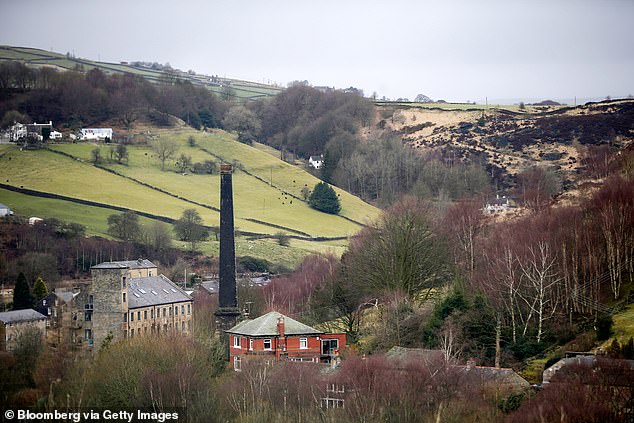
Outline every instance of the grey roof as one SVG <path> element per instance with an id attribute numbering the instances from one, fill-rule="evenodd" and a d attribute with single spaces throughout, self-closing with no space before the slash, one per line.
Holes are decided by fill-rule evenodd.
<path id="1" fill-rule="evenodd" d="M 69 303 L 74 297 L 78 295 L 78 293 L 74 293 L 69 291 L 57 291 L 56 289 L 55 294 L 58 299 L 62 300 L 65 303 Z"/>
<path id="2" fill-rule="evenodd" d="M 137 260 L 126 261 L 104 262 L 99 264 L 91 267 L 94 269 L 125 269 L 127 268 L 132 269 L 153 268 L 158 267 L 147 259 L 139 259 Z"/>
<path id="3" fill-rule="evenodd" d="M 191 301 L 191 297 L 183 290 L 163 275 L 140 278 L 133 278 L 129 280 L 128 299 L 128 304 L 130 309 L 144 307 L 180 302 Z"/>
<path id="4" fill-rule="evenodd" d="M 1 203 L 0 204 L 0 209 L 9 209 L 9 207 Z"/>
<path id="5" fill-rule="evenodd" d="M 7 323 L 24 322 L 47 319 L 47 317 L 36 311 L 32 309 L 25 309 L 23 310 L 17 310 L 6 312 L 0 313 L 0 321 Z"/>
<path id="6" fill-rule="evenodd" d="M 218 294 L 219 290 L 219 282 L 217 281 L 208 281 L 206 282 L 202 282 L 200 285 L 201 289 L 203 289 L 208 292 L 206 293 L 213 294 Z"/>
<path id="7" fill-rule="evenodd" d="M 225 332 L 232 333 L 241 335 L 257 337 L 272 336 L 278 336 L 277 322 L 280 317 L 284 317 L 284 329 L 285 335 L 316 335 L 324 333 L 309 326 L 297 321 L 278 312 L 273 311 L 252 320 L 245 320 Z"/>

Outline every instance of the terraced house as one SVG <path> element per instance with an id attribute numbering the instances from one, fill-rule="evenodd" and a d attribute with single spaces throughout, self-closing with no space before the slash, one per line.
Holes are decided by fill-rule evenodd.
<path id="1" fill-rule="evenodd" d="M 193 310 L 192 299 L 179 287 L 163 275 L 159 275 L 157 266 L 147 260 L 140 259 L 133 261 L 104 262 L 91 268 L 92 281 L 81 289 L 75 300 L 75 306 L 82 311 L 82 317 L 76 311 L 73 316 L 73 326 L 76 332 L 75 341 L 82 344 L 88 348 L 99 347 L 105 340 L 172 332 L 184 334 L 190 333 Z"/>

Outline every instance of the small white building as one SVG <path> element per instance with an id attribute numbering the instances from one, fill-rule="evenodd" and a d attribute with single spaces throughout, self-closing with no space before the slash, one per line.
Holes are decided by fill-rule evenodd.
<path id="1" fill-rule="evenodd" d="M 506 197 L 501 197 L 497 196 L 497 198 L 487 201 L 483 211 L 487 214 L 492 214 L 506 212 L 510 207 L 509 199 Z"/>
<path id="2" fill-rule="evenodd" d="M 309 159 L 309 165 L 316 169 L 320 169 L 323 165 L 324 160 L 323 159 L 323 155 L 319 155 L 321 156 L 310 156 Z"/>
<path id="3" fill-rule="evenodd" d="M 43 221 L 43 219 L 38 217 L 30 217 L 28 221 L 29 225 L 34 225 Z"/>
<path id="4" fill-rule="evenodd" d="M 57 131 L 52 131 L 49 136 L 50 139 L 61 139 L 63 134 Z"/>
<path id="5" fill-rule="evenodd" d="M 82 128 L 80 131 L 80 140 L 103 140 L 107 139 L 112 140 L 113 131 L 112 128 Z"/>
<path id="6" fill-rule="evenodd" d="M 3 204 L 0 204 L 0 217 L 13 215 L 13 211 L 7 206 Z"/>
<path id="7" fill-rule="evenodd" d="M 14 125 L 10 127 L 9 132 L 9 140 L 12 142 L 17 142 L 18 140 L 27 136 L 27 128 L 25 124 L 17 123 L 14 124 Z"/>

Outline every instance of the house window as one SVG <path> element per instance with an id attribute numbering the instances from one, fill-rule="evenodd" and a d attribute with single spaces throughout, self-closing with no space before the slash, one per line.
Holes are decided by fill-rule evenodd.
<path id="1" fill-rule="evenodd" d="M 339 349 L 338 343 L 338 339 L 326 339 L 322 340 L 322 355 L 333 355 L 335 351 Z"/>
<path id="2" fill-rule="evenodd" d="M 344 408 L 344 401 L 343 399 L 335 398 L 322 398 L 321 401 L 321 408 L 324 409 L 340 408 Z"/>
<path id="3" fill-rule="evenodd" d="M 123 293 L 123 302 L 126 302 L 126 293 Z"/>
<path id="4" fill-rule="evenodd" d="M 126 279 L 125 275 L 122 279 L 122 282 L 123 288 L 126 288 Z"/>
<path id="5" fill-rule="evenodd" d="M 308 347 L 308 339 L 306 338 L 300 338 L 300 349 L 307 349 Z"/>
<path id="6" fill-rule="evenodd" d="M 185 332 L 185 322 L 183 322 L 185 321 L 181 322 L 181 331 L 184 332 Z"/>
<path id="7" fill-rule="evenodd" d="M 191 314 L 191 304 L 188 304 L 187 307 L 187 314 Z"/>
<path id="8" fill-rule="evenodd" d="M 134 321 L 134 312 L 131 312 L 130 315 L 130 320 L 131 322 Z"/>
<path id="9" fill-rule="evenodd" d="M 234 370 L 237 371 L 241 371 L 241 359 L 239 356 L 235 356 L 234 359 Z"/>
<path id="10" fill-rule="evenodd" d="M 141 320 L 141 314 L 139 310 L 137 313 L 137 320 L 141 321 L 139 320 Z"/>
<path id="11" fill-rule="evenodd" d="M 93 302 L 94 298 L 93 295 L 89 295 L 89 304 L 93 304 Z"/>
<path id="12" fill-rule="evenodd" d="M 131 329 L 130 332 L 130 336 L 133 337 L 134 337 L 134 329 Z"/>
<path id="13" fill-rule="evenodd" d="M 174 311 L 176 316 L 178 316 L 178 306 L 174 306 Z"/>
<path id="14" fill-rule="evenodd" d="M 144 313 L 144 320 L 147 320 L 147 310 L 145 310 Z"/>
<path id="15" fill-rule="evenodd" d="M 253 339 L 249 339 L 249 350 L 251 350 L 252 352 L 253 348 Z"/>
<path id="16" fill-rule="evenodd" d="M 181 314 L 184 315 L 185 313 L 185 306 L 183 305 L 181 305 Z"/>
<path id="17" fill-rule="evenodd" d="M 92 311 L 85 311 L 85 314 L 84 321 L 88 322 L 92 320 Z"/>
<path id="18" fill-rule="evenodd" d="M 90 329 L 85 329 L 85 338 L 87 342 L 89 345 L 93 345 L 93 337 L 92 330 Z"/>
<path id="19" fill-rule="evenodd" d="M 345 389 L 344 385 L 331 384 L 327 384 L 326 387 L 326 392 L 329 393 L 345 393 Z"/>
<path id="20" fill-rule="evenodd" d="M 240 337 L 234 335 L 233 340 L 233 346 L 236 348 L 240 348 Z"/>
<path id="21" fill-rule="evenodd" d="M 173 311 L 172 307 L 169 307 L 169 316 L 171 317 L 173 315 Z"/>
<path id="22" fill-rule="evenodd" d="M 153 319 L 154 319 L 154 310 L 153 308 L 150 312 L 150 318 Z"/>
<path id="23" fill-rule="evenodd" d="M 164 306 L 163 311 L 163 317 L 166 317 L 166 309 Z"/>
<path id="24" fill-rule="evenodd" d="M 271 350 L 272 348 L 272 344 L 271 339 L 264 339 L 263 344 L 264 342 L 264 350 Z"/>
<path id="25" fill-rule="evenodd" d="M 123 321 L 126 322 L 127 322 L 127 313 L 124 313 L 123 316 Z"/>

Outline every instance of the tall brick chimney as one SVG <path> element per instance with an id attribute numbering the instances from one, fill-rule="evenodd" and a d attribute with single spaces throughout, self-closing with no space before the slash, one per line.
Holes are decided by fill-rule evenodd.
<path id="1" fill-rule="evenodd" d="M 228 164 L 222 164 L 220 167 L 220 175 L 221 179 L 220 190 L 220 247 L 219 276 L 219 308 L 216 314 L 216 319 L 217 329 L 222 330 L 228 330 L 236 324 L 239 314 L 237 299 L 236 270 L 234 232 L 233 197 L 232 190 L 232 166 Z"/>
<path id="2" fill-rule="evenodd" d="M 284 317 L 280 316 L 277 320 L 277 330 L 279 335 L 277 343 L 276 354 L 278 360 L 281 356 L 286 355 L 286 347 L 285 330 L 285 326 Z"/>

